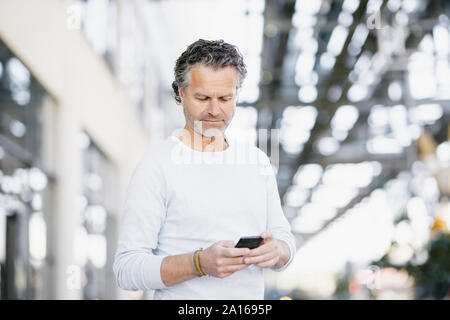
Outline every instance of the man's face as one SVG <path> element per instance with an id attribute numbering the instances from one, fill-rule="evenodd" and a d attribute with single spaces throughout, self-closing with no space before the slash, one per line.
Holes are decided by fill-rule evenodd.
<path id="1" fill-rule="evenodd" d="M 190 78 L 190 84 L 185 88 L 184 93 L 179 87 L 179 92 L 182 102 L 187 125 L 196 132 L 207 137 L 215 136 L 223 134 L 231 121 L 235 111 L 236 98 L 237 90 L 238 72 L 234 67 L 229 66 L 215 70 L 211 67 L 206 66 L 198 63 L 189 70 Z"/>

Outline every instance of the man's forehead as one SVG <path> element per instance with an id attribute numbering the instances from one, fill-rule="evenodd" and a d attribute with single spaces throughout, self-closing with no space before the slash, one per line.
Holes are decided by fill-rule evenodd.
<path id="1" fill-rule="evenodd" d="M 202 65 L 194 65 L 189 72 L 189 76 L 192 83 L 199 86 L 204 85 L 209 85 L 207 86 L 216 85 L 233 85 L 237 81 L 238 73 L 234 67 L 230 66 L 215 69 L 211 67 Z"/>
<path id="2" fill-rule="evenodd" d="M 227 67 L 215 69 L 207 66 L 195 66 L 190 71 L 190 79 L 188 87 L 194 95 L 203 96 L 233 96 L 235 93 L 237 82 L 237 72 L 234 67 Z"/>

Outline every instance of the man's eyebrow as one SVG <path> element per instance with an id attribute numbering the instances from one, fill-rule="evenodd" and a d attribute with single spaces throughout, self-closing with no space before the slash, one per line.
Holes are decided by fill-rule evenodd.
<path id="1" fill-rule="evenodd" d="M 199 93 L 195 93 L 194 96 L 199 97 L 207 97 L 207 95 Z"/>
<path id="2" fill-rule="evenodd" d="M 194 96 L 197 97 L 209 97 L 208 95 L 200 93 L 194 93 Z M 220 96 L 220 98 L 231 97 L 233 96 L 233 93 L 228 93 L 230 94 L 226 94 L 222 96 Z"/>

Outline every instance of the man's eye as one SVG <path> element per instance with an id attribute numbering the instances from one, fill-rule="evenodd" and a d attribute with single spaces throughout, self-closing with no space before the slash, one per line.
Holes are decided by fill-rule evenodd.
<path id="1" fill-rule="evenodd" d="M 201 101 L 205 101 L 209 98 L 196 98 Z"/>

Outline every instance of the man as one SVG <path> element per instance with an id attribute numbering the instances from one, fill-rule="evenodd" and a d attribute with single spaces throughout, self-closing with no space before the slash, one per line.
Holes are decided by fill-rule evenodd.
<path id="1" fill-rule="evenodd" d="M 236 47 L 222 41 L 208 41 L 200 39 L 189 46 L 176 62 L 173 88 L 176 101 L 183 105 L 186 124 L 182 130 L 177 130 L 164 141 L 152 147 L 146 154 L 134 172 L 127 194 L 118 247 L 113 267 L 119 287 L 128 290 L 146 290 L 155 289 L 154 299 L 264 299 L 263 269 L 284 270 L 291 262 L 295 253 L 295 241 L 282 210 L 274 173 L 267 155 L 258 148 L 248 143 L 239 143 L 227 138 L 225 131 L 232 119 L 235 111 L 238 91 L 247 72 L 241 55 Z M 234 248 L 240 237 L 260 235 L 264 240 L 258 248 Z"/>

